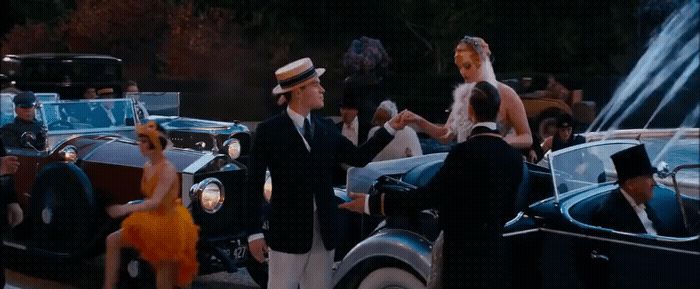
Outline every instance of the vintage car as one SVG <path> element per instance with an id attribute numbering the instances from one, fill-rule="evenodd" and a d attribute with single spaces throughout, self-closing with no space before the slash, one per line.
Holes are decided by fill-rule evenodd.
<path id="1" fill-rule="evenodd" d="M 176 147 L 192 149 L 202 151 L 211 151 L 215 153 L 223 153 L 247 165 L 251 141 L 250 131 L 246 126 L 236 121 L 232 122 L 225 122 L 191 118 L 180 116 L 180 93 L 174 92 L 141 92 L 139 93 L 128 93 L 124 97 L 134 99 L 136 114 L 143 121 L 153 120 L 159 123 L 169 131 L 170 138 Z"/>
<path id="2" fill-rule="evenodd" d="M 583 101 L 583 90 L 566 91 L 566 95 L 559 96 L 551 90 L 557 90 L 555 87 L 550 90 L 538 90 L 530 92 L 524 92 L 523 83 L 532 83 L 534 78 L 530 76 L 523 77 L 504 79 L 503 82 L 515 89 L 523 103 L 531 130 L 541 140 L 556 133 L 556 116 L 561 113 L 566 113 L 572 115 L 575 121 L 580 125 L 587 125 L 592 123 L 596 117 L 597 111 L 596 103 L 592 101 Z M 545 76 L 539 75 L 534 75 L 538 80 Z M 566 101 L 560 97 L 567 97 Z M 559 84 L 559 88 L 565 88 Z"/>
<path id="3" fill-rule="evenodd" d="M 551 153 L 546 161 L 538 165 L 526 163 L 526 176 L 516 199 L 521 212 L 505 225 L 504 236 L 513 247 L 514 283 L 525 288 L 661 288 L 669 286 L 695 289 L 700 282 L 700 204 L 700 157 L 698 151 L 698 132 L 695 128 L 681 137 L 672 138 L 679 130 L 671 131 L 636 134 L 640 139 L 612 139 L 587 143 Z M 427 210 L 413 216 L 391 216 L 384 219 L 368 237 L 351 249 L 337 265 L 333 278 L 335 288 L 421 288 L 425 285 L 431 263 L 431 246 L 437 234 L 439 212 Z M 668 236 L 622 232 L 593 225 L 590 218 L 606 196 L 617 188 L 615 170 L 610 157 L 613 153 L 640 143 L 646 143 L 651 160 L 667 160 L 669 164 L 662 168 L 651 204 L 664 224 L 680 224 L 686 228 L 687 236 Z M 364 168 L 356 168 L 348 172 L 348 191 L 359 192 L 401 191 L 410 197 L 411 191 L 427 182 L 439 169 L 446 154 L 437 154 L 395 161 L 372 163 Z M 378 220 L 365 216 L 363 222 L 371 226 Z M 668 166 L 676 168 L 669 172 Z"/>
<path id="4" fill-rule="evenodd" d="M 12 54 L 4 55 L 0 67 L 0 73 L 5 75 L 8 81 L 14 82 L 16 87 L 21 90 L 28 90 L 37 92 L 59 93 L 63 99 L 81 99 L 86 88 L 91 87 L 95 88 L 112 87 L 119 95 L 121 91 L 122 79 L 122 63 L 121 59 L 106 55 L 87 54 L 51 53 L 36 53 L 34 54 Z"/>
<path id="5" fill-rule="evenodd" d="M 37 110 L 37 119 L 46 126 L 47 142 L 44 148 L 22 147 L 6 147 L 7 153 L 18 157 L 21 164 L 14 178 L 14 186 L 19 202 L 25 213 L 25 220 L 2 240 L 6 251 L 13 257 L 5 259 L 12 268 L 27 272 L 62 277 L 74 276 L 81 273 L 66 270 L 104 252 L 105 236 L 118 228 L 120 221 L 109 218 L 104 209 L 107 205 L 141 200 L 143 196 L 140 192 L 140 180 L 145 159 L 141 154 L 135 141 L 134 113 L 132 99 L 118 99 L 42 102 Z M 200 228 L 200 240 L 198 244 L 198 256 L 201 274 L 222 271 L 233 272 L 247 263 L 247 235 L 244 230 L 246 221 L 244 194 L 246 173 L 244 165 L 226 155 L 187 149 L 173 148 L 165 151 L 168 159 L 176 166 L 181 183 L 181 197 L 184 205 L 190 210 L 195 221 Z M 123 265 L 125 288 L 135 288 L 135 282 L 148 281 L 148 268 L 136 255 L 130 254 Z M 67 116 L 66 112 L 83 110 L 99 106 L 111 106 L 115 114 L 116 124 L 108 125 Z M 11 95 L 2 94 L 2 114 L 13 113 Z M 266 278 L 261 266 L 254 263 L 247 269 L 254 278 Z M 34 137 L 29 133 L 22 136 L 23 141 Z M 3 123 L 13 118 L 2 116 Z"/>

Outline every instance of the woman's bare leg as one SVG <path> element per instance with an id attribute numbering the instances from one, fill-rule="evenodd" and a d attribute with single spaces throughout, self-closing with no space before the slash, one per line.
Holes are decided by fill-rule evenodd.
<path id="1" fill-rule="evenodd" d="M 118 276 L 119 272 L 121 249 L 124 245 L 121 239 L 121 230 L 111 233 L 106 239 L 105 269 L 103 289 L 113 289 L 116 285 L 118 281 Z"/>
<path id="2" fill-rule="evenodd" d="M 159 289 L 171 289 L 176 288 L 177 276 L 177 264 L 173 262 L 169 262 L 160 264 L 156 272 L 156 287 Z"/>

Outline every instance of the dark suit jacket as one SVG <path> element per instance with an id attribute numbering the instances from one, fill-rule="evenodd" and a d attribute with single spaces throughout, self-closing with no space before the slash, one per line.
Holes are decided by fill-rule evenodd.
<path id="1" fill-rule="evenodd" d="M 113 124 L 106 111 L 99 103 L 92 110 L 88 112 L 88 117 L 87 122 L 93 125 L 97 128 L 102 128 L 111 126 Z M 115 118 L 116 121 L 116 115 Z"/>
<path id="2" fill-rule="evenodd" d="M 358 119 L 358 145 L 362 145 L 366 142 L 369 131 L 372 127 L 370 123 L 366 122 L 363 121 Z M 335 124 L 342 136 L 343 123 L 342 121 Z"/>
<path id="3" fill-rule="evenodd" d="M 46 146 L 46 131 L 41 123 L 37 121 L 27 122 L 16 117 L 14 122 L 6 124 L 0 129 L 1 137 L 4 143 L 8 145 L 8 147 L 26 147 L 21 141 L 22 134 L 26 132 L 32 132 L 36 138 L 30 144 L 40 151 Z"/>
<path id="4" fill-rule="evenodd" d="M 443 284 L 444 288 L 500 288 L 509 287 L 510 268 L 508 248 L 504 245 L 502 234 L 504 223 L 515 216 L 515 198 L 522 176 L 523 159 L 519 153 L 499 137 L 481 134 L 488 132 L 499 133 L 480 126 L 473 129 L 472 135 L 466 142 L 456 145 L 447 156 L 442 167 L 428 185 L 410 193 L 389 193 L 385 194 L 384 209 L 386 215 L 407 214 L 430 208 L 437 208 L 440 213 L 440 221 L 444 231 L 444 251 Z M 370 196 L 370 209 L 374 208 L 381 195 Z"/>
<path id="5" fill-rule="evenodd" d="M 593 225 L 599 226 L 624 232 L 641 234 L 646 233 L 645 229 L 639 218 L 633 208 L 625 198 L 620 190 L 616 189 L 608 195 L 601 206 L 594 214 L 591 220 Z M 645 204 L 648 217 L 651 220 L 658 235 L 677 237 L 682 237 L 687 235 L 687 231 L 683 228 L 682 219 L 676 218 L 659 218 L 658 213 L 658 209 L 654 207 L 654 200 Z M 671 206 L 665 206 L 668 210 L 662 213 L 665 215 L 678 215 L 680 218 L 680 212 L 674 212 L 673 209 L 679 210 L 676 204 L 671 203 Z"/>
<path id="6" fill-rule="evenodd" d="M 358 118 L 358 145 L 361 145 L 365 143 L 371 126 L 368 122 L 364 122 Z M 346 179 L 347 173 L 345 169 L 338 164 L 335 169 L 333 179 L 333 185 L 338 186 L 346 185 Z M 342 136 L 343 123 L 342 121 L 335 124 L 339 132 Z"/>
<path id="7" fill-rule="evenodd" d="M 331 121 L 313 116 L 311 121 L 314 133 L 310 143 L 311 151 L 307 151 L 302 138 L 286 111 L 259 124 L 255 133 L 255 139 L 251 154 L 251 162 L 249 174 L 248 214 L 249 218 L 249 234 L 261 232 L 261 209 L 263 202 L 263 189 L 266 167 L 270 170 L 273 187 L 270 212 L 268 217 L 269 227 L 265 234 L 266 243 L 274 250 L 288 253 L 299 254 L 306 253 L 311 249 L 313 234 L 313 206 L 315 198 L 319 218 L 321 235 L 326 249 L 335 249 L 337 232 L 336 219 L 338 210 L 332 185 L 333 170 L 337 164 L 343 162 L 355 166 L 364 166 L 394 138 L 384 129 L 380 129 L 376 135 L 359 148 L 354 146 L 349 140 L 341 135 Z"/>

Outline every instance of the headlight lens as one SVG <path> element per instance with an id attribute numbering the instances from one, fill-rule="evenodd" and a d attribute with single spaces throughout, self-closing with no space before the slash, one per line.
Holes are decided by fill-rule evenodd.
<path id="1" fill-rule="evenodd" d="M 73 145 L 69 145 L 65 147 L 59 152 L 59 154 L 63 159 L 65 161 L 71 162 L 75 162 L 78 158 L 77 148 Z"/>
<path id="2" fill-rule="evenodd" d="M 217 178 L 208 178 L 193 186 L 190 192 L 190 196 L 193 200 L 198 199 L 203 210 L 208 213 L 216 213 L 223 205 L 225 198 L 225 193 L 223 184 Z"/>
<path id="3" fill-rule="evenodd" d="M 231 138 L 229 139 L 223 143 L 223 145 L 226 149 L 226 153 L 232 158 L 230 159 L 236 159 L 240 156 L 241 152 L 241 145 L 239 140 L 235 138 Z"/>

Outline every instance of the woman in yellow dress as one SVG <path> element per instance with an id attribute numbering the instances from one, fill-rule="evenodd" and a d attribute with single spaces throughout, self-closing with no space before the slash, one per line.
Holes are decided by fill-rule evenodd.
<path id="1" fill-rule="evenodd" d="M 120 261 L 120 249 L 127 247 L 135 248 L 143 259 L 149 262 L 156 271 L 156 284 L 159 289 L 172 289 L 176 286 L 183 287 L 190 283 L 197 274 L 196 246 L 198 238 L 198 228 L 194 223 L 189 211 L 182 205 L 179 195 L 180 183 L 176 169 L 165 157 L 163 150 L 168 143 L 166 132 L 160 125 L 152 121 L 144 125 L 137 126 L 139 150 L 148 160 L 144 166 L 141 189 L 146 200 L 137 204 L 116 205 L 107 208 L 108 213 L 113 219 L 129 215 L 121 224 L 121 229 L 109 235 L 106 240 L 105 274 L 103 288 L 112 289 L 117 284 Z"/>

